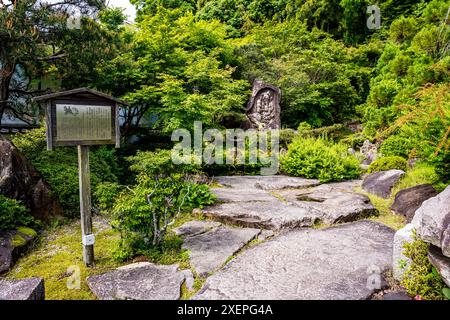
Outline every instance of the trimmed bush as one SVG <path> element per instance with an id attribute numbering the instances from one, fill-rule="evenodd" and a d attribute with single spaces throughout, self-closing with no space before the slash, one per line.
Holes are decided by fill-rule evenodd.
<path id="1" fill-rule="evenodd" d="M 29 210 L 19 201 L 12 199 L 6 197 L 0 194 L 0 230 L 8 230 L 17 228 L 19 226 L 32 226 L 36 224 L 36 222 L 34 218 L 28 214 Z"/>
<path id="2" fill-rule="evenodd" d="M 307 178 L 314 178 L 318 179 L 322 182 L 338 181 L 357 178 L 361 173 L 359 161 L 352 155 L 348 154 L 346 146 L 341 144 L 335 144 L 324 138 L 297 138 L 290 146 L 286 155 L 282 157 L 281 162 L 282 171 L 293 176 L 299 176 Z"/>
<path id="3" fill-rule="evenodd" d="M 392 157 L 385 157 L 377 159 L 373 162 L 372 162 L 367 171 L 367 173 L 372 173 L 381 171 L 385 171 L 395 169 L 406 171 L 407 169 L 407 164 L 406 160 L 400 157 L 394 156 Z"/>
<path id="4" fill-rule="evenodd" d="M 409 158 L 409 154 L 410 154 L 414 147 L 415 143 L 409 139 L 400 136 L 394 135 L 388 138 L 381 143 L 380 151 L 384 156 L 389 157 L 396 156 L 405 158 L 405 159 Z"/>

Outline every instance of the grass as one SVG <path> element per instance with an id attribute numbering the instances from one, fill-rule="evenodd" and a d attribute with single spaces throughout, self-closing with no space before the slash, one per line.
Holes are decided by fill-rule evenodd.
<path id="1" fill-rule="evenodd" d="M 81 228 L 78 221 L 76 221 L 61 227 L 54 227 L 45 231 L 43 236 L 41 236 L 40 242 L 34 250 L 20 259 L 7 277 L 11 279 L 19 279 L 33 277 L 40 277 L 44 278 L 46 290 L 46 299 L 53 300 L 84 300 L 95 299 L 95 297 L 88 288 L 86 280 L 88 276 L 105 272 L 120 266 L 120 264 L 112 258 L 112 251 L 119 237 L 117 232 L 109 228 L 97 230 L 96 234 L 95 255 L 95 267 L 91 268 L 87 268 L 82 261 Z M 81 283 L 80 289 L 69 289 L 67 284 L 71 279 L 68 268 L 80 269 Z"/>

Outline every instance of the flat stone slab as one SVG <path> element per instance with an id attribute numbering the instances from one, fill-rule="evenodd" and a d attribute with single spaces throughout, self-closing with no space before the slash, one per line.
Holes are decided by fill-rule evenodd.
<path id="1" fill-rule="evenodd" d="M 321 219 L 323 214 L 313 208 L 302 208 L 298 206 L 284 203 L 280 201 L 275 201 L 271 202 L 244 202 L 226 203 L 220 204 L 203 209 L 203 214 L 215 220 L 227 223 L 230 223 L 244 227 L 269 229 L 274 230 L 299 228 L 312 226 L 318 219 Z"/>
<path id="2" fill-rule="evenodd" d="M 305 229 L 288 232 L 247 250 L 239 255 L 222 269 L 207 279 L 206 283 L 193 299 L 198 300 L 210 300 L 214 299 L 225 300 L 253 300 L 322 299 L 340 300 L 367 299 L 381 287 L 382 279 L 381 273 L 386 270 L 392 268 L 392 248 L 394 231 L 386 226 L 370 221 L 362 221 L 324 229 Z"/>
<path id="3" fill-rule="evenodd" d="M 28 278 L 30 279 L 16 280 L 0 280 L 0 300 L 44 300 L 45 298 L 44 280 L 41 278 Z"/>
<path id="4" fill-rule="evenodd" d="M 320 181 L 313 179 L 307 179 L 295 177 L 291 177 L 282 175 L 275 175 L 273 176 L 221 176 L 215 178 L 218 183 L 225 186 L 242 189 L 243 188 L 247 188 L 251 189 L 256 188 L 264 190 L 277 190 L 289 188 L 289 189 L 296 188 L 305 188 L 320 185 Z"/>
<path id="5" fill-rule="evenodd" d="M 179 236 L 184 237 L 194 236 L 199 234 L 204 233 L 220 226 L 221 225 L 219 222 L 211 221 L 201 221 L 193 220 L 195 221 L 190 221 L 185 223 L 181 226 L 172 230 L 174 233 Z"/>
<path id="6" fill-rule="evenodd" d="M 211 190 L 216 196 L 218 202 L 244 202 L 267 201 L 276 201 L 277 199 L 272 195 L 268 192 L 254 188 L 253 189 L 221 188 L 212 188 Z"/>
<path id="7" fill-rule="evenodd" d="M 224 226 L 220 226 L 207 232 L 189 237 L 186 238 L 183 245 L 184 248 L 190 251 L 189 255 L 191 264 L 199 276 L 204 277 L 221 267 L 227 260 L 241 249 L 252 240 L 256 238 L 261 232 L 259 229 L 245 228 L 232 228 Z"/>
<path id="8" fill-rule="evenodd" d="M 87 278 L 87 282 L 92 292 L 101 300 L 178 300 L 180 297 L 181 286 L 186 279 L 190 279 L 189 274 L 183 271 L 178 271 L 179 265 L 157 265 L 147 262 L 131 264 L 103 274 L 91 276 Z"/>

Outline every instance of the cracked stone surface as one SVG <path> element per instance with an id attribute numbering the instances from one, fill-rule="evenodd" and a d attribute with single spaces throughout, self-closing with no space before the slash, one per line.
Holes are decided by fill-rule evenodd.
<path id="1" fill-rule="evenodd" d="M 325 229 L 305 229 L 290 231 L 249 249 L 239 255 L 222 269 L 207 279 L 203 288 L 194 296 L 195 300 L 211 299 L 228 300 L 235 299 L 239 300 L 306 299 L 367 299 L 379 288 L 378 283 L 382 283 L 381 273 L 386 270 L 392 268 L 392 249 L 394 233 L 392 229 L 371 221 L 361 221 Z M 375 274 L 375 281 L 372 281 L 371 273 Z"/>
<path id="2" fill-rule="evenodd" d="M 321 221 L 329 224 L 352 221 L 376 214 L 376 210 L 367 196 L 355 193 L 354 189 L 361 185 L 361 180 L 348 181 L 323 185 L 317 185 L 318 181 L 309 179 L 293 178 L 282 176 L 253 176 L 237 177 L 218 177 L 217 182 L 228 187 L 213 189 L 221 203 L 205 208 L 202 212 L 207 216 L 218 221 L 235 224 L 244 227 L 261 228 L 274 230 L 291 229 L 311 226 L 316 222 Z"/>
<path id="3" fill-rule="evenodd" d="M 157 265 L 145 262 L 128 265 L 103 274 L 91 276 L 87 278 L 88 285 L 97 298 L 104 300 L 179 300 L 181 287 L 186 278 L 190 281 L 190 275 L 184 271 L 179 271 L 179 265 Z"/>
<path id="4" fill-rule="evenodd" d="M 174 233 L 179 236 L 184 237 L 192 236 L 207 232 L 208 231 L 221 225 L 219 222 L 209 221 L 199 221 L 193 220 L 195 221 L 190 221 L 185 223 L 181 226 L 172 230 Z"/>
<path id="5" fill-rule="evenodd" d="M 261 230 L 250 228 L 232 228 L 225 226 L 219 226 L 207 232 L 192 236 L 186 237 L 183 244 L 183 248 L 189 250 L 190 261 L 197 274 L 203 277 L 220 268 L 231 257 L 260 234 Z"/>
<path id="6" fill-rule="evenodd" d="M 373 173 L 366 176 L 363 181 L 362 185 L 362 189 L 370 193 L 386 199 L 390 197 L 392 189 L 395 185 L 406 173 L 402 170 L 389 170 L 387 171 L 382 171 Z"/>
<path id="7" fill-rule="evenodd" d="M 44 300 L 45 296 L 44 281 L 42 278 L 28 278 L 30 279 L 16 280 L 0 280 L 0 300 Z"/>

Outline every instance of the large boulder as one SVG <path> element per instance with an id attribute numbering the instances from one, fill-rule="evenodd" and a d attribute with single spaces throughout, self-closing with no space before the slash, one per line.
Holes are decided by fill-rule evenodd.
<path id="1" fill-rule="evenodd" d="M 98 275 L 94 275 L 87 278 L 88 285 L 97 298 L 104 300 L 177 300 L 180 298 L 181 286 L 187 279 L 191 278 L 190 272 L 178 271 L 179 265 L 157 265 L 145 262 L 128 265 L 106 273 Z"/>
<path id="2" fill-rule="evenodd" d="M 436 196 L 425 201 L 417 211 L 413 220 L 413 223 L 418 226 L 418 233 L 423 240 L 432 244 L 442 249 L 442 252 L 445 256 L 450 257 L 450 185 L 445 190 Z"/>
<path id="3" fill-rule="evenodd" d="M 44 300 L 45 298 L 44 280 L 41 278 L 28 278 L 30 279 L 16 280 L 0 280 L 0 300 Z"/>
<path id="4" fill-rule="evenodd" d="M 366 176 L 363 181 L 362 185 L 362 189 L 370 193 L 386 199 L 390 197 L 392 189 L 394 186 L 405 173 L 403 170 L 390 170 L 386 171 L 382 171 L 373 173 Z"/>
<path id="5" fill-rule="evenodd" d="M 204 300 L 218 299 L 223 300 L 289 300 L 293 299 L 340 300 L 368 299 L 377 291 L 383 288 L 383 272 L 392 268 L 392 247 L 394 231 L 386 226 L 370 221 L 361 221 L 325 229 L 304 229 L 287 232 L 243 252 L 224 267 L 206 280 L 204 286 L 193 299 Z"/>
<path id="6" fill-rule="evenodd" d="M 407 223 L 411 222 L 417 209 L 421 206 L 424 201 L 428 199 L 437 195 L 439 193 L 429 184 L 423 184 L 408 188 L 400 191 L 396 194 L 394 202 L 390 208 L 397 214 L 406 217 Z"/>
<path id="7" fill-rule="evenodd" d="M 51 217 L 64 215 L 62 209 L 57 200 L 53 197 L 49 185 L 43 179 L 39 173 L 34 167 L 14 145 L 9 141 L 5 139 L 0 135 L 0 193 L 10 198 L 22 201 L 31 211 L 31 215 L 41 220 L 45 220 Z"/>

